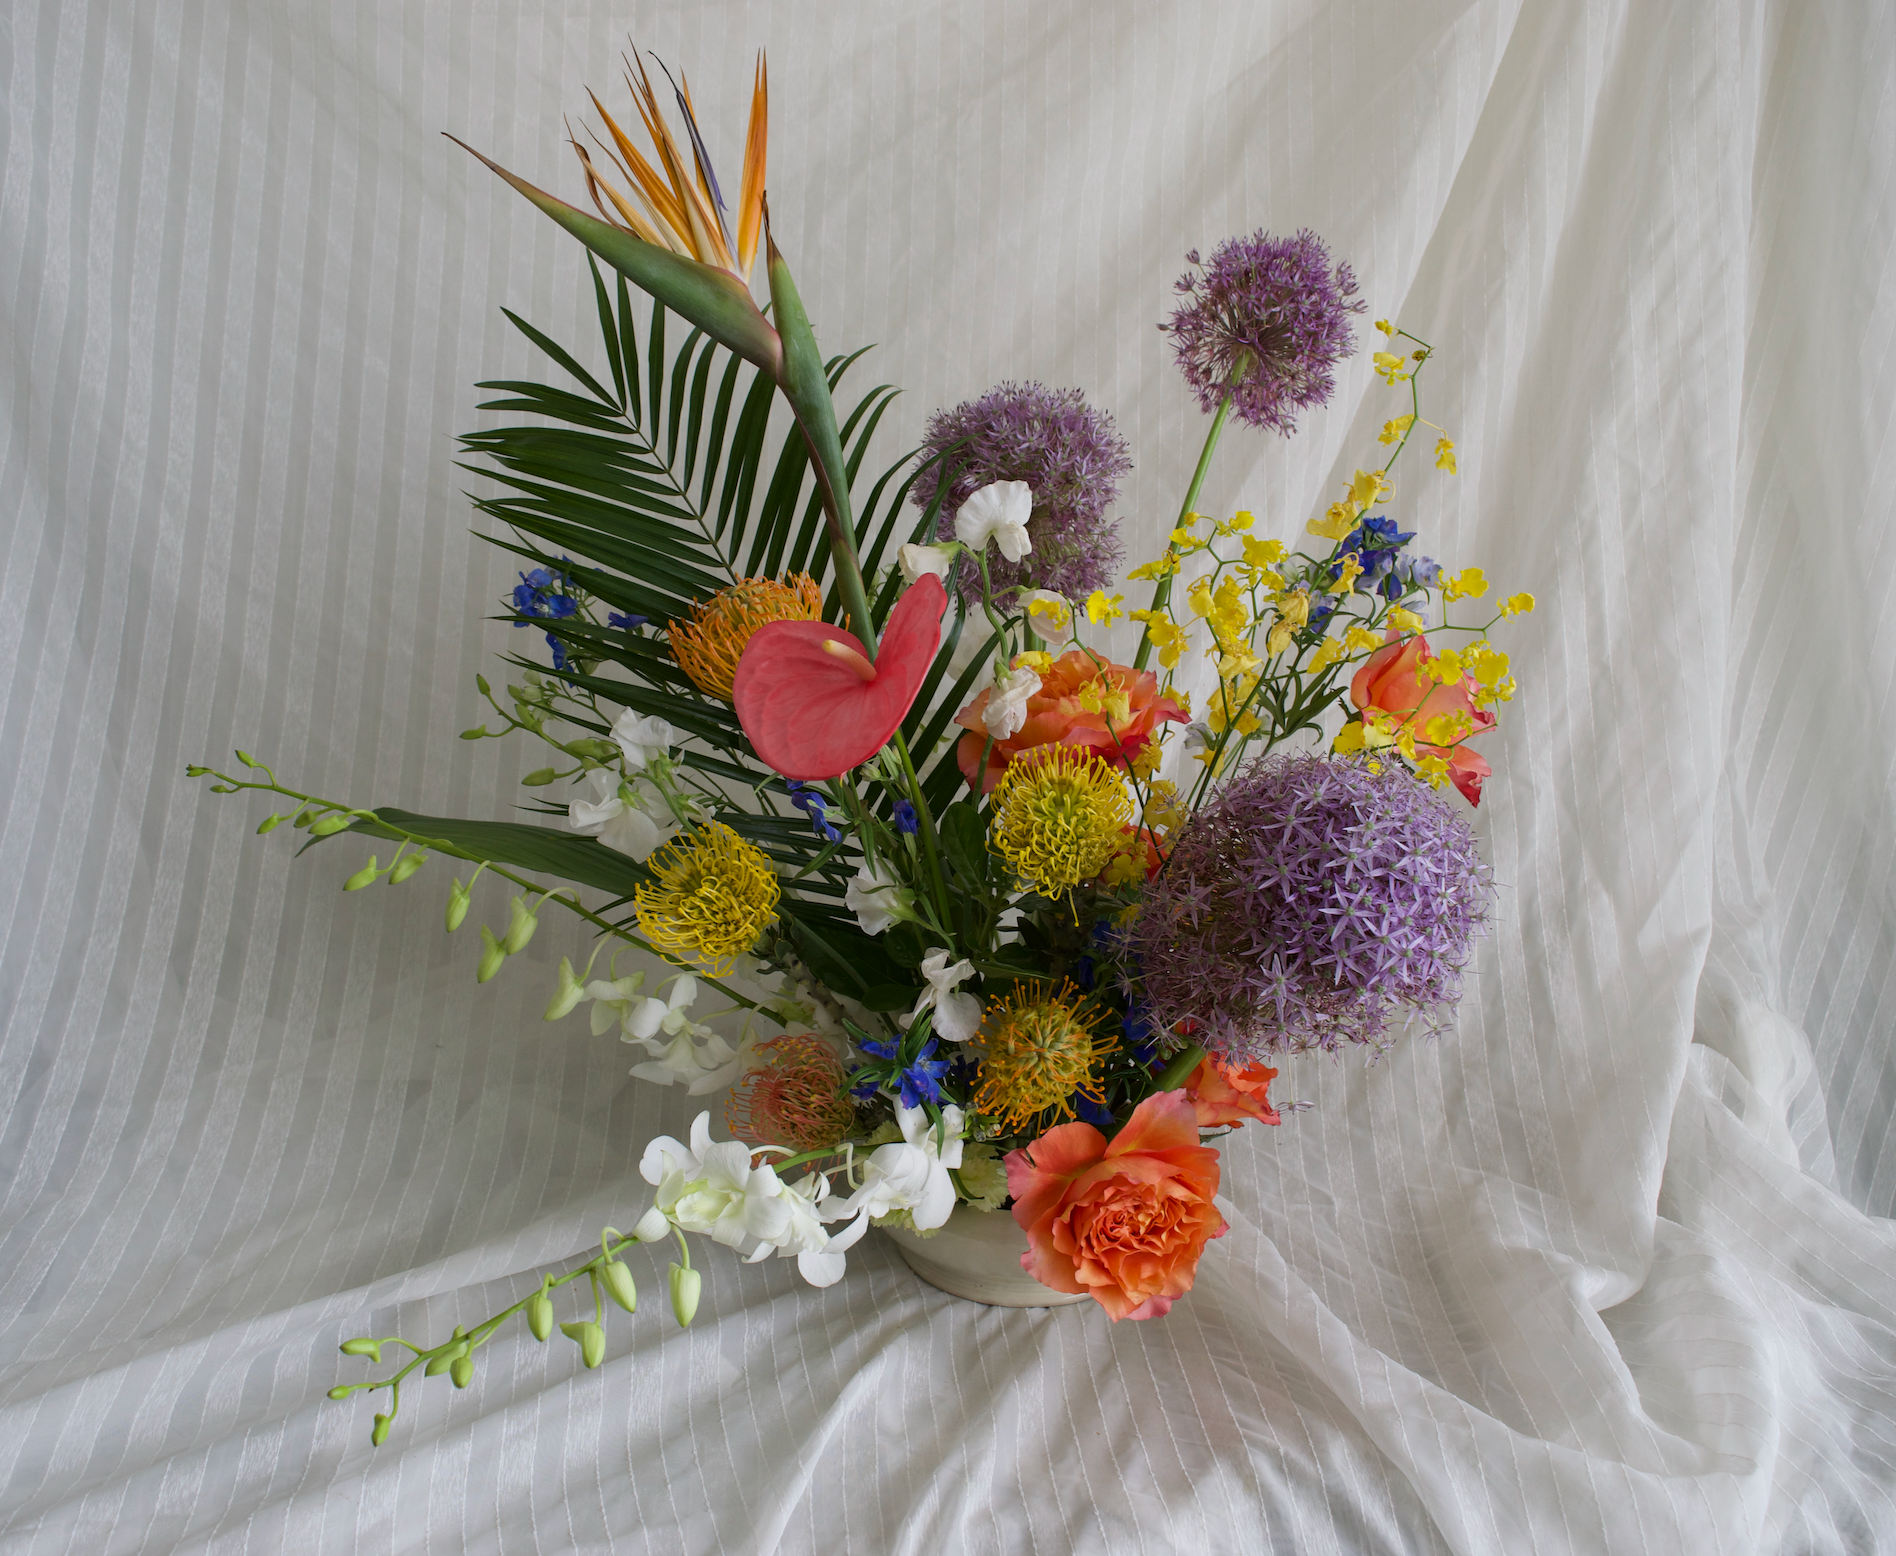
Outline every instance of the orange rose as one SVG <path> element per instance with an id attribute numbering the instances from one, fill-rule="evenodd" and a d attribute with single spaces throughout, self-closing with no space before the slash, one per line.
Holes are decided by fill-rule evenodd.
<path id="1" fill-rule="evenodd" d="M 1184 1087 L 1194 1103 L 1197 1126 L 1205 1128 L 1228 1125 L 1239 1126 L 1248 1118 L 1274 1125 L 1281 1123 L 1281 1117 L 1269 1102 L 1269 1087 L 1279 1071 L 1257 1062 L 1234 1067 L 1208 1053 Z"/>
<path id="2" fill-rule="evenodd" d="M 1057 743 L 1091 748 L 1105 758 L 1127 767 L 1153 737 L 1159 721 L 1187 721 L 1184 707 L 1169 695 L 1159 694 L 1157 674 L 1098 660 L 1075 649 L 1056 659 L 1042 675 L 1040 689 L 1028 698 L 1026 723 L 1012 736 L 994 741 L 979 789 L 991 794 L 1012 757 L 1029 748 Z M 957 756 L 961 770 L 972 788 L 988 736 L 981 717 L 993 693 L 984 690 L 954 721 L 969 731 L 959 742 Z"/>
<path id="3" fill-rule="evenodd" d="M 1228 1229 L 1213 1203 L 1221 1175 L 1217 1152 L 1199 1144 L 1193 1101 L 1181 1090 L 1148 1096 L 1110 1142 L 1094 1127 L 1081 1121 L 1060 1125 L 1005 1158 L 1014 1217 L 1026 1232 L 1030 1249 L 1022 1257 L 1022 1268 L 1054 1291 L 1090 1294 L 1115 1319 L 1160 1317 L 1191 1288 L 1205 1243 Z"/>
<path id="4" fill-rule="evenodd" d="M 1423 739 L 1430 721 L 1439 716 L 1463 714 L 1472 726 L 1470 736 L 1482 733 L 1496 724 L 1494 713 L 1477 707 L 1472 696 L 1479 686 L 1472 676 L 1464 675 L 1454 684 L 1438 684 L 1420 668 L 1434 657 L 1425 637 L 1418 635 L 1401 640 L 1391 628 L 1391 640 L 1369 658 L 1352 679 L 1350 696 L 1367 723 L 1382 714 L 1393 722 L 1395 732 L 1409 728 L 1417 754 L 1439 756 L 1449 763 L 1449 778 L 1472 804 L 1479 804 L 1483 782 L 1492 772 L 1487 761 L 1463 741 L 1447 745 L 1432 744 Z"/>

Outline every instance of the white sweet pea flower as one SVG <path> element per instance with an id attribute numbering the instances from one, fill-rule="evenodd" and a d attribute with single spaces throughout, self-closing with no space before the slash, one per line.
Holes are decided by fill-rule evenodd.
<path id="1" fill-rule="evenodd" d="M 1021 596 L 1020 603 L 1030 625 L 1042 637 L 1053 638 L 1066 632 L 1072 618 L 1072 606 L 1063 596 L 1049 590 L 1034 589 Z"/>
<path id="2" fill-rule="evenodd" d="M 898 559 L 901 572 L 907 583 L 914 584 L 922 576 L 931 575 L 945 580 L 953 564 L 955 553 L 951 548 L 940 545 L 904 544 L 900 549 Z"/>
<path id="3" fill-rule="evenodd" d="M 677 731 L 663 718 L 638 714 L 629 708 L 621 713 L 611 728 L 610 737 L 619 748 L 628 766 L 635 770 L 643 769 L 655 758 L 663 755 L 680 740 Z"/>
<path id="4" fill-rule="evenodd" d="M 605 846 L 643 862 L 675 828 L 675 821 L 668 815 L 661 821 L 625 798 L 630 790 L 613 770 L 601 768 L 587 775 L 594 797 L 569 802 L 569 826 L 580 833 L 598 837 Z"/>
<path id="5" fill-rule="evenodd" d="M 628 1028 L 632 1011 L 644 1002 L 642 991 L 646 976 L 643 970 L 625 977 L 609 980 L 593 980 L 585 986 L 585 996 L 593 1001 L 590 1017 L 593 1036 L 600 1036 L 615 1026 L 620 1026 L 627 1041 L 631 1039 Z"/>
<path id="6" fill-rule="evenodd" d="M 1027 721 L 1029 699 L 1041 688 L 1041 675 L 1030 666 L 1022 666 L 1011 671 L 991 688 L 988 701 L 982 712 L 982 721 L 989 734 L 998 741 L 1016 734 Z"/>
<path id="7" fill-rule="evenodd" d="M 864 933 L 872 936 L 883 933 L 898 921 L 912 916 L 913 895 L 884 864 L 879 864 L 872 870 L 865 862 L 846 888 L 845 905 L 857 918 Z"/>
<path id="8" fill-rule="evenodd" d="M 925 1109 L 896 1106 L 896 1118 L 905 1139 L 875 1148 L 864 1165 L 862 1187 L 848 1197 L 829 1196 L 821 1205 L 826 1222 L 857 1216 L 860 1227 L 835 1235 L 830 1246 L 846 1247 L 862 1234 L 860 1225 L 896 1210 L 909 1210 L 917 1230 L 931 1230 L 946 1223 L 957 1198 L 949 1170 L 961 1165 L 965 1114 L 957 1105 L 942 1107 L 942 1137 L 938 1142 L 936 1127 Z"/>
<path id="9" fill-rule="evenodd" d="M 970 1040 L 980 1028 L 983 1012 L 982 1000 L 972 994 L 957 992 L 957 985 L 975 975 L 971 962 L 965 959 L 949 966 L 947 950 L 933 949 L 924 957 L 920 969 L 928 984 L 907 1019 L 911 1023 L 926 1009 L 934 1009 L 933 1031 L 950 1042 L 964 1043 Z"/>
<path id="10" fill-rule="evenodd" d="M 1032 513 L 1033 495 L 1028 483 L 1017 481 L 995 482 L 974 492 L 963 503 L 955 516 L 954 527 L 957 540 L 978 555 L 992 536 L 1005 560 L 1016 563 L 1031 552 L 1032 544 L 1027 525 Z"/>

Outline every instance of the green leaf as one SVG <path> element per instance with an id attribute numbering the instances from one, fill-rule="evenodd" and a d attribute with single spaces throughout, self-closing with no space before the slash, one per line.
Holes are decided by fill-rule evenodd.
<path id="1" fill-rule="evenodd" d="M 634 284 L 776 378 L 783 371 L 783 348 L 777 333 L 759 311 L 743 283 L 729 273 L 670 252 L 592 216 L 528 183 L 456 139 L 458 143 Z"/>
<path id="2" fill-rule="evenodd" d="M 349 831 L 399 840 L 404 833 L 421 836 L 436 850 L 475 862 L 489 862 L 549 875 L 579 885 L 626 896 L 652 879 L 645 866 L 589 837 L 521 823 L 488 822 L 422 815 L 391 807 L 374 808 L 381 825 L 359 820 Z"/>
<path id="3" fill-rule="evenodd" d="M 918 986 L 911 984 L 877 984 L 869 987 L 858 1002 L 866 1009 L 877 1012 L 904 1011 L 912 1007 L 917 996 Z"/>
<path id="4" fill-rule="evenodd" d="M 977 809 L 970 801 L 962 800 L 949 805 L 937 817 L 938 831 L 947 860 L 970 891 L 985 892 L 990 874 L 990 857 L 986 845 L 986 828 Z"/>
<path id="5" fill-rule="evenodd" d="M 617 408 L 619 404 L 619 398 L 605 390 L 577 360 L 542 332 L 504 306 L 501 311 L 514 325 L 545 353 L 583 384 L 602 402 Z"/>

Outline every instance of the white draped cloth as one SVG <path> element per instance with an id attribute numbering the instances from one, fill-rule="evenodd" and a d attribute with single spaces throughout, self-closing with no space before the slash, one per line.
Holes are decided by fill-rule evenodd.
<path id="1" fill-rule="evenodd" d="M 1227 3 L 331 4 L 18 0 L 0 26 L 0 1257 L 0 1549 L 9 1553 L 439 1551 L 1798 1553 L 1896 1549 L 1895 696 L 1895 10 L 1862 3 Z M 514 1331 L 483 1351 L 470 1388 L 412 1387 L 387 1446 L 369 1446 L 370 1404 L 322 1397 L 369 1370 L 335 1349 L 350 1334 L 440 1335 L 486 1316 L 650 1201 L 635 1165 L 649 1136 L 683 1132 L 698 1101 L 630 1078 L 623 1045 L 539 1016 L 579 927 L 552 923 L 491 985 L 475 987 L 473 929 L 442 934 L 443 864 L 394 889 L 337 893 L 367 849 L 253 837 L 264 802 L 212 798 L 183 768 L 245 746 L 311 793 L 505 819 L 535 750 L 454 737 L 480 717 L 472 678 L 530 637 L 491 621 L 511 560 L 480 540 L 451 437 L 495 422 L 474 382 L 545 373 L 503 305 L 599 360 L 579 248 L 436 132 L 447 129 L 546 187 L 581 192 L 561 124 L 592 86 L 619 108 L 626 29 L 689 78 L 715 154 L 735 167 L 755 47 L 770 51 L 772 218 L 826 349 L 880 343 L 862 372 L 904 386 L 876 457 L 912 447 L 926 415 L 1012 377 L 1080 388 L 1117 418 L 1138 462 L 1116 509 L 1135 559 L 1169 527 L 1205 427 L 1158 333 L 1186 254 L 1235 233 L 1312 227 L 1355 267 L 1371 309 L 1437 345 L 1423 412 L 1457 440 L 1459 476 L 1405 460 L 1391 510 L 1420 548 L 1541 600 L 1505 637 L 1523 690 L 1484 745 L 1497 770 L 1475 819 L 1500 892 L 1455 1033 L 1379 1064 L 1295 1060 L 1279 1087 L 1316 1107 L 1225 1150 L 1226 1235 L 1168 1319 L 1113 1325 L 1096 1309 L 986 1310 L 925 1288 L 872 1236 L 829 1291 L 707 1252 L 702 1316 L 682 1333 L 663 1309 L 664 1260 L 635 1259 L 642 1311 L 612 1323 L 603 1367 Z M 1231 430 L 1200 505 L 1288 539 L 1335 497 L 1398 404 L 1369 371 L 1370 334 L 1294 440 Z M 505 923 L 505 895 L 482 884 L 471 922 Z"/>

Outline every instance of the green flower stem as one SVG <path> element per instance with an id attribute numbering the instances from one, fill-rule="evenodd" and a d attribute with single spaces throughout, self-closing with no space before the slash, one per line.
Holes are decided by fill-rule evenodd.
<path id="1" fill-rule="evenodd" d="M 1205 1057 L 1205 1051 L 1201 1045 L 1189 1042 L 1170 1062 L 1153 1083 L 1155 1092 L 1166 1092 L 1180 1089 Z"/>
<path id="2" fill-rule="evenodd" d="M 1213 418 L 1193 476 L 1182 503 L 1178 525 L 1183 527 L 1187 515 L 1193 512 L 1232 404 L 1232 393 L 1228 388 Z M 1171 593 L 1172 574 L 1156 579 L 1150 609 L 1160 612 L 1168 606 Z M 1150 655 L 1152 641 L 1149 632 L 1141 640 L 1133 662 L 1134 670 L 1144 670 Z M 1176 546 L 1168 541 L 1166 556 L 1175 556 Z"/>
<path id="3" fill-rule="evenodd" d="M 396 835 L 398 840 L 472 862 L 531 893 L 547 890 L 542 885 L 490 860 L 481 859 L 444 840 L 428 838 L 389 823 L 372 810 L 363 810 L 289 789 L 277 783 L 271 769 L 258 762 L 257 769 L 265 772 L 271 781 L 264 783 L 235 778 L 209 767 L 191 769 L 192 776 L 213 776 L 229 787 L 228 792 L 249 789 L 281 794 L 326 813 L 341 814 L 379 826 Z M 565 889 L 555 889 L 558 899 L 565 908 L 602 930 L 677 966 L 640 936 L 583 906 L 576 898 L 564 894 Z M 738 1005 L 752 1011 L 762 1011 L 762 1006 L 706 973 L 690 969 L 698 979 Z"/>
<path id="4" fill-rule="evenodd" d="M 636 1245 L 636 1240 L 628 1236 L 613 1244 L 602 1237 L 602 1251 L 584 1264 L 562 1276 L 543 1275 L 539 1283 L 528 1295 L 464 1333 L 459 1332 L 437 1346 L 425 1350 L 396 1335 L 379 1343 L 403 1345 L 414 1353 L 412 1359 L 394 1374 L 384 1379 L 340 1386 L 350 1393 L 390 1388 L 393 1398 L 392 1415 L 399 1407 L 399 1389 L 402 1382 L 417 1368 L 458 1347 L 463 1347 L 470 1354 L 488 1341 L 506 1321 L 522 1311 L 542 1292 L 549 1292 L 584 1276 L 593 1280 L 596 1310 L 598 1305 L 596 1288 L 599 1268 L 627 1248 Z"/>
<path id="5" fill-rule="evenodd" d="M 939 926 L 946 932 L 953 919 L 950 898 L 944 873 L 942 869 L 935 825 L 904 736 L 898 727 L 892 738 L 892 745 L 898 757 L 917 815 L 923 847 L 923 854 L 931 891 L 941 916 Z M 952 944 L 944 949 L 953 950 Z"/>

